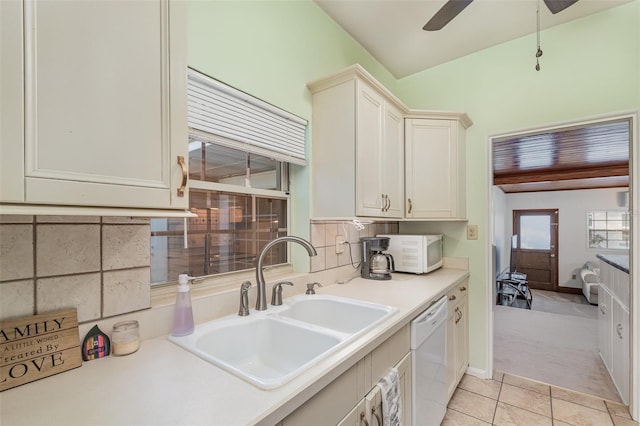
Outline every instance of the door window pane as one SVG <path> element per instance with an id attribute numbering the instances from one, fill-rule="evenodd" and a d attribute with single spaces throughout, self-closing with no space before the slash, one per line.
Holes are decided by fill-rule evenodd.
<path id="1" fill-rule="evenodd" d="M 532 215 L 528 216 L 524 215 L 520 217 L 520 248 L 525 249 L 529 249 L 550 250 L 550 216 L 546 215 Z"/>

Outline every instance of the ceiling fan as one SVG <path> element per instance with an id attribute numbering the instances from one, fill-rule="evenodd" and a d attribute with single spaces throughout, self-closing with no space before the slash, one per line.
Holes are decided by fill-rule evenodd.
<path id="1" fill-rule="evenodd" d="M 440 10 L 427 22 L 423 28 L 423 30 L 430 31 L 436 31 L 441 29 L 446 25 L 469 5 L 474 0 L 448 0 Z M 579 0 L 544 0 L 545 4 L 551 12 L 553 14 L 560 12 L 577 2 Z"/>

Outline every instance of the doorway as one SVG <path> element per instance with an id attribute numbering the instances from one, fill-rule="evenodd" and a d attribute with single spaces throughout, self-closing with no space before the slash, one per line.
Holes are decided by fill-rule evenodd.
<path id="1" fill-rule="evenodd" d="M 495 268 L 487 274 L 488 280 L 493 280 L 496 268 L 500 266 L 500 260 L 504 261 L 505 253 L 504 247 L 508 245 L 508 234 L 503 240 L 495 239 L 496 231 L 507 234 L 514 218 L 499 216 L 504 209 L 496 208 L 496 201 L 504 203 L 504 194 L 518 185 L 526 191 L 558 191 L 578 189 L 573 187 L 568 188 L 561 179 L 560 175 L 565 175 L 572 185 L 583 178 L 588 179 L 595 183 L 599 178 L 588 173 L 595 173 L 598 167 L 589 167 L 590 170 L 567 174 L 566 170 L 552 170 L 552 166 L 543 172 L 530 171 L 521 177 L 509 176 L 501 176 L 502 183 L 498 184 L 494 170 L 496 159 L 492 154 L 495 145 L 503 139 L 546 133 L 552 133 L 558 130 L 584 128 L 592 124 L 622 122 L 626 121 L 627 133 L 628 158 L 627 167 L 628 174 L 626 184 L 615 184 L 619 188 L 627 186 L 629 197 L 627 207 L 630 212 L 638 212 L 637 202 L 640 198 L 640 166 L 638 158 L 640 134 L 638 130 L 638 113 L 635 111 L 630 113 L 597 117 L 579 122 L 558 124 L 544 128 L 530 129 L 490 136 L 488 147 L 489 164 L 487 196 L 490 200 L 488 210 L 488 229 L 494 240 L 487 243 L 487 263 Z M 637 254 L 640 250 L 640 219 L 638 215 L 632 215 L 630 250 L 631 299 L 629 308 L 635 331 L 631 333 L 630 352 L 631 364 L 629 373 L 631 380 L 630 410 L 633 416 L 637 418 L 639 414 L 638 396 L 640 392 L 640 377 L 637 373 L 640 369 L 640 342 L 637 331 L 640 326 L 640 314 L 637 309 L 640 304 L 640 296 L 636 271 L 640 270 Z M 532 145 L 535 152 L 542 151 L 541 147 L 549 146 L 545 158 L 538 157 L 534 165 L 525 154 L 525 151 L 508 142 L 504 145 L 507 149 L 502 158 L 506 167 L 517 166 L 523 169 L 527 166 L 545 165 L 550 166 L 555 163 L 555 159 L 568 158 L 562 151 L 556 151 L 558 144 L 554 144 L 552 139 L 547 138 Z M 489 329 L 488 352 L 488 371 L 494 371 L 494 325 L 499 319 L 494 317 L 492 302 L 492 286 L 487 287 L 488 310 L 487 317 Z M 622 165 L 618 164 L 610 168 L 610 181 L 623 177 L 616 169 Z M 563 271 L 561 282 L 566 281 L 567 274 Z M 583 235 L 581 231 L 573 234 L 571 238 Z M 564 271 L 566 264 L 557 265 Z M 582 155 L 583 160 L 588 161 L 588 156 Z M 571 138 L 576 141 L 582 138 Z M 521 209 L 529 208 L 523 205 Z M 535 180 L 525 180 L 539 178 Z"/>
<path id="2" fill-rule="evenodd" d="M 558 251 L 559 217 L 557 209 L 533 209 L 529 210 L 513 210 L 513 227 L 514 233 L 517 237 L 515 247 L 512 247 L 512 253 L 515 270 L 522 273 L 526 274 L 529 288 L 533 289 L 553 291 L 558 291 Z"/>

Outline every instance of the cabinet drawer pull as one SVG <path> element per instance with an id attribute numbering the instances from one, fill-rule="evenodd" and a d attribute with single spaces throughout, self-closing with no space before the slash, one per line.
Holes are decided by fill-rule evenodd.
<path id="1" fill-rule="evenodd" d="M 454 295 L 450 295 L 452 296 L 449 296 L 448 300 L 451 301 L 456 300 L 456 296 Z"/>
<path id="2" fill-rule="evenodd" d="M 620 339 L 624 339 L 623 338 L 622 332 L 623 328 L 622 324 L 618 323 L 617 326 L 616 331 L 617 329 L 617 333 Z"/>
<path id="3" fill-rule="evenodd" d="M 408 198 L 408 214 L 411 214 L 412 212 L 412 202 L 411 198 Z"/>
<path id="4" fill-rule="evenodd" d="M 177 196 L 180 197 L 184 197 L 184 195 L 187 183 L 188 174 L 187 167 L 185 161 L 184 156 L 177 156 L 177 163 L 181 166 L 182 174 L 182 181 L 180 186 L 177 190 Z"/>
<path id="5" fill-rule="evenodd" d="M 460 286 L 460 291 L 465 291 L 468 289 L 464 286 L 462 286 L 461 288 Z"/>
<path id="6" fill-rule="evenodd" d="M 383 424 L 382 419 L 381 419 L 379 414 L 376 411 L 375 407 L 372 407 L 371 411 L 372 413 L 375 417 L 377 421 L 378 425 L 379 426 L 383 426 Z"/>
<path id="7" fill-rule="evenodd" d="M 360 415 L 360 423 L 364 423 L 365 426 L 369 426 L 369 424 L 366 418 L 366 416 L 364 412 L 361 412 Z"/>

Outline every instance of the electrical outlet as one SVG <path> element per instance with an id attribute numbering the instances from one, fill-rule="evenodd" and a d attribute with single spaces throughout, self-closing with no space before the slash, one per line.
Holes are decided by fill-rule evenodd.
<path id="1" fill-rule="evenodd" d="M 341 254 L 344 252 L 344 248 L 345 238 L 343 235 L 336 235 L 335 242 L 335 249 L 336 254 Z"/>
<path id="2" fill-rule="evenodd" d="M 467 239 L 470 240 L 477 240 L 478 238 L 478 226 L 476 225 L 467 225 Z"/>

